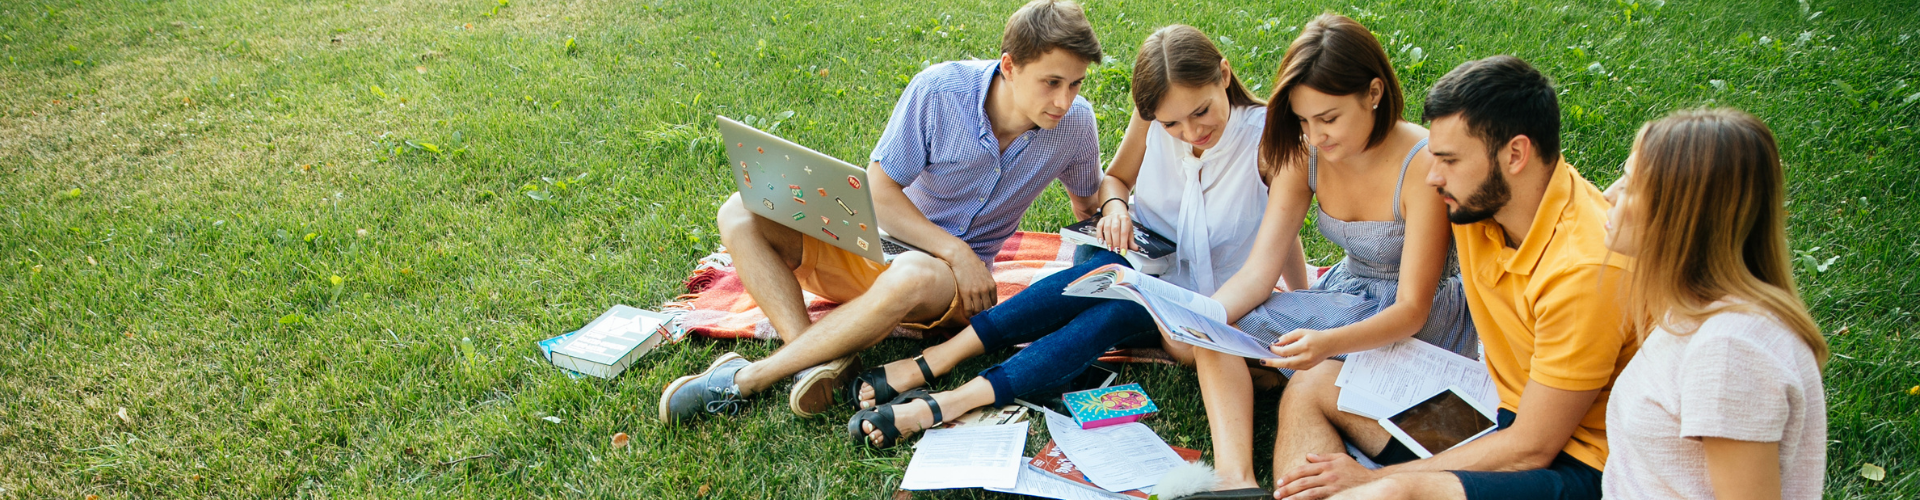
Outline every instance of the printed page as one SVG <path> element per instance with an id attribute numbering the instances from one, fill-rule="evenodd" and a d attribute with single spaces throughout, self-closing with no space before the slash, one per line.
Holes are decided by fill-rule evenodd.
<path id="1" fill-rule="evenodd" d="M 1196 346 L 1238 356 L 1256 359 L 1278 358 L 1269 349 L 1268 343 L 1247 333 L 1208 316 L 1165 301 L 1158 296 L 1145 294 L 1142 299 L 1161 328 L 1176 340 Z M 1217 302 L 1213 302 L 1214 307 L 1220 307 Z M 1200 297 L 1209 301 L 1213 299 Z"/>
<path id="2" fill-rule="evenodd" d="M 1029 463 L 1022 467 L 1017 484 L 1012 488 L 1001 488 L 989 487 L 984 489 L 991 491 L 1062 500 L 1126 500 L 1131 497 L 1098 491 L 1082 484 L 1072 482 L 1036 468 Z"/>
<path id="3" fill-rule="evenodd" d="M 1276 357 L 1268 349 L 1269 343 L 1226 324 L 1224 306 L 1209 297 L 1192 292 L 1153 277 L 1116 265 L 1101 267 L 1069 285 L 1062 293 L 1073 296 L 1130 300 L 1144 305 L 1161 328 L 1177 340 L 1200 347 L 1239 356 L 1260 359 Z"/>
<path id="4" fill-rule="evenodd" d="M 931 429 L 918 441 L 899 488 L 906 490 L 922 490 L 983 487 L 1012 488 L 1018 484 L 1029 422 L 1015 424 L 970 426 L 952 429 Z"/>
<path id="5" fill-rule="evenodd" d="M 1143 295 L 1157 298 L 1166 303 L 1176 304 L 1185 309 L 1201 315 L 1221 325 L 1225 325 L 1227 321 L 1224 306 L 1212 298 L 1190 291 L 1149 275 L 1138 273 L 1129 273 L 1129 285 Z"/>
<path id="6" fill-rule="evenodd" d="M 1071 418 L 1049 410 L 1044 411 L 1049 431 L 1057 445 L 1088 479 L 1102 488 L 1116 492 L 1151 487 L 1168 471 L 1185 463 L 1183 459 L 1148 427 L 1136 422 L 1088 430 L 1081 429 Z"/>
<path id="7" fill-rule="evenodd" d="M 1335 383 L 1342 389 L 1338 404 L 1342 410 L 1376 419 L 1385 417 L 1418 403 L 1423 399 L 1451 386 L 1456 386 L 1490 410 L 1499 406 L 1498 394 L 1484 364 L 1416 339 L 1406 339 L 1388 346 L 1349 355 Z"/>
<path id="8" fill-rule="evenodd" d="M 1117 264 L 1110 264 L 1096 269 L 1070 283 L 1062 292 L 1065 295 L 1085 297 L 1130 300 L 1138 301 L 1133 294 L 1123 292 L 1123 285 L 1127 284 L 1132 276 L 1138 274 L 1125 267 Z"/>

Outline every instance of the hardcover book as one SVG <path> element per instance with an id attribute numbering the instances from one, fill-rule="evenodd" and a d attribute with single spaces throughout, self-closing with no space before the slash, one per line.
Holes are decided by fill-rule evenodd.
<path id="1" fill-rule="evenodd" d="M 575 333 L 569 335 L 552 348 L 550 360 L 555 366 L 587 375 L 609 379 L 618 375 L 640 357 L 661 343 L 666 336 L 664 326 L 669 318 L 662 314 L 621 305 L 616 305 Z"/>

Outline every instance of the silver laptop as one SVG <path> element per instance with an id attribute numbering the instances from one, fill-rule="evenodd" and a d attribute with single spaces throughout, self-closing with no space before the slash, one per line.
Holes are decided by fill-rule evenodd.
<path id="1" fill-rule="evenodd" d="M 917 249 L 886 236 L 878 225 L 868 187 L 866 170 L 720 115 L 717 121 L 727 148 L 728 162 L 743 202 L 753 213 L 875 262 L 890 263 L 898 254 Z"/>

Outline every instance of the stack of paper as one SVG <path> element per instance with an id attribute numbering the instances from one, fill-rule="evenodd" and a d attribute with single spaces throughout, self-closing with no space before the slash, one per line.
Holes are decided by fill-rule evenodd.
<path id="1" fill-rule="evenodd" d="M 1117 492 L 1152 487 L 1167 472 L 1186 462 L 1148 427 L 1138 422 L 1116 425 L 1090 430 L 1081 429 L 1072 418 L 1050 411 L 1044 411 L 1049 431 L 1057 444 L 1090 481 L 1106 490 Z"/>
<path id="2" fill-rule="evenodd" d="M 955 488 L 1014 488 L 1018 484 L 1029 422 L 1006 425 L 978 425 L 949 429 L 928 429 L 915 446 L 915 453 L 910 461 L 899 488 L 906 490 L 925 490 Z"/>
<path id="3" fill-rule="evenodd" d="M 1011 488 L 998 488 L 990 487 L 985 489 L 992 491 L 1064 500 L 1126 500 L 1131 497 L 1102 491 L 1084 486 L 1039 469 L 1029 463 L 1022 468 L 1017 484 Z"/>
<path id="4" fill-rule="evenodd" d="M 1418 403 L 1423 399 L 1452 386 L 1457 386 L 1488 408 L 1498 408 L 1500 400 L 1484 364 L 1416 339 L 1407 339 L 1388 346 L 1348 355 L 1335 384 L 1342 389 L 1337 403 L 1340 410 L 1375 419 L 1385 418 Z"/>

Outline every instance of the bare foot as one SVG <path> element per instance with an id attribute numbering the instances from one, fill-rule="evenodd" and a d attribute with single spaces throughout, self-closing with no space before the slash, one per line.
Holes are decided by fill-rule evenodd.
<path id="1" fill-rule="evenodd" d="M 921 375 L 916 362 L 912 358 L 908 358 L 883 365 L 888 383 L 894 388 L 896 393 L 900 393 L 923 386 L 926 382 Z M 871 408 L 881 402 L 875 401 L 873 387 L 863 382 L 857 395 L 858 407 L 862 409 Z"/>
<path id="2" fill-rule="evenodd" d="M 915 399 L 894 406 L 894 425 L 901 432 L 895 441 L 896 445 L 902 442 L 906 437 L 931 427 L 940 422 L 934 422 L 929 408 L 924 400 Z M 878 447 L 886 437 L 870 422 L 862 422 L 862 430 L 868 433 L 870 441 Z M 953 398 L 947 392 L 933 394 L 934 399 L 942 405 L 943 414 L 950 415 L 955 414 L 946 404 Z M 962 413 L 972 410 L 972 407 L 957 411 Z"/>

